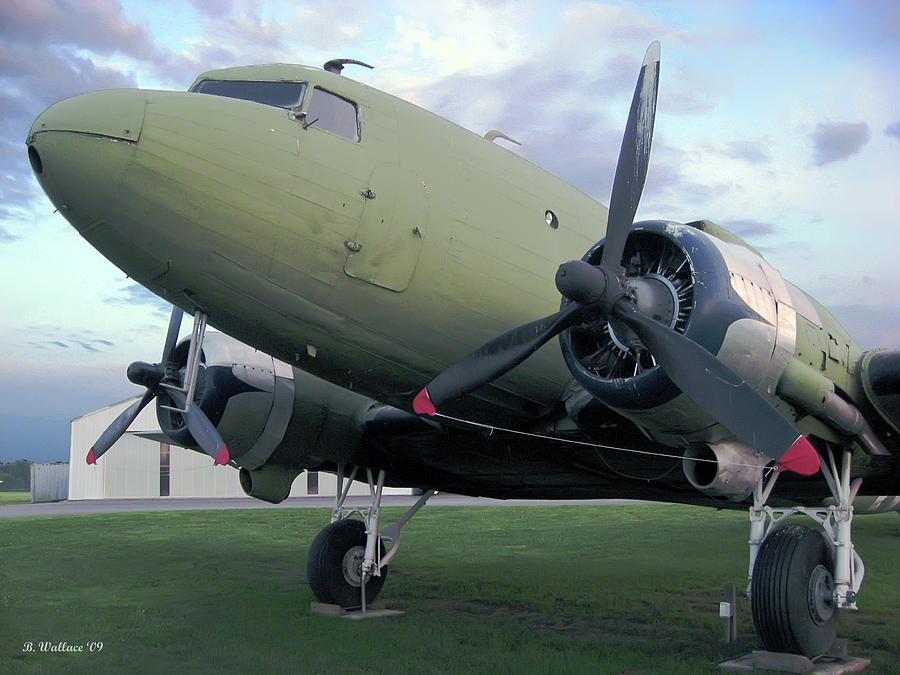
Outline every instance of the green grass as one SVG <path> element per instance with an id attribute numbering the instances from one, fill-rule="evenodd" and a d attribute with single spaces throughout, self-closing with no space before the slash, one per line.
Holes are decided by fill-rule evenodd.
<path id="1" fill-rule="evenodd" d="M 0 492 L 0 506 L 7 504 L 14 504 L 31 503 L 31 496 L 30 492 Z"/>
<path id="2" fill-rule="evenodd" d="M 757 648 L 747 600 L 740 602 L 740 642 L 727 646 L 720 641 L 719 596 L 725 583 L 745 583 L 748 529 L 745 514 L 666 505 L 618 506 L 486 507 L 427 507 L 404 529 L 402 546 L 382 594 L 390 608 L 406 610 L 403 616 L 355 622 L 309 614 L 312 595 L 305 581 L 306 547 L 327 519 L 327 510 L 181 512 L 0 519 L 0 672 L 62 672 L 541 673 L 714 673 L 719 661 Z M 868 673 L 900 673 L 900 568 L 895 563 L 900 541 L 900 518 L 891 516 L 856 520 L 854 540 L 869 569 L 857 613 L 844 613 L 840 635 L 852 639 L 851 653 L 873 659 Z M 78 643 L 103 642 L 101 653 L 22 653 L 24 643 Z M 387 509 L 386 523 L 400 514 L 399 509 Z"/>

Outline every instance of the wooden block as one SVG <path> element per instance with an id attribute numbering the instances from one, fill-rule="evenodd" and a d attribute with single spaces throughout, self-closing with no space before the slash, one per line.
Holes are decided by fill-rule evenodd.
<path id="1" fill-rule="evenodd" d="M 720 663 L 719 668 L 723 670 L 728 670 L 746 672 L 750 672 L 755 670 L 754 662 L 752 654 L 745 654 L 745 655 Z"/>
<path id="2" fill-rule="evenodd" d="M 843 659 L 848 658 L 848 648 L 849 640 L 845 638 L 837 638 L 834 642 L 831 648 L 826 652 L 825 656 L 834 658 Z"/>
<path id="3" fill-rule="evenodd" d="M 792 673 L 809 673 L 814 669 L 815 665 L 813 661 L 803 655 L 770 652 L 766 651 L 753 651 L 754 664 L 757 668 Z"/>
<path id="4" fill-rule="evenodd" d="M 345 609 L 338 605 L 316 602 L 310 602 L 310 613 L 327 616 L 343 616 L 347 613 Z"/>
<path id="5" fill-rule="evenodd" d="M 377 599 L 368 606 L 366 612 L 362 612 L 361 609 L 345 609 L 339 605 L 316 602 L 310 602 L 310 613 L 325 616 L 335 616 L 355 620 L 370 618 L 376 618 L 403 614 L 405 612 L 398 610 L 389 610 L 385 608 L 385 601 L 382 599 Z"/>
<path id="6" fill-rule="evenodd" d="M 380 609 L 367 610 L 365 613 L 358 611 L 347 612 L 342 618 L 350 620 L 361 620 L 373 618 L 380 618 L 388 616 L 392 616 L 401 615 L 406 613 L 400 610 Z"/>
<path id="7" fill-rule="evenodd" d="M 762 670 L 786 673 L 809 673 L 813 675 L 842 675 L 864 671 L 871 663 L 870 659 L 851 657 L 841 657 L 824 655 L 813 660 L 799 655 L 775 653 L 764 651 L 755 651 L 737 658 L 720 663 L 719 668 L 723 670 L 727 670 L 748 672 Z M 839 646 L 838 651 L 843 647 Z"/>

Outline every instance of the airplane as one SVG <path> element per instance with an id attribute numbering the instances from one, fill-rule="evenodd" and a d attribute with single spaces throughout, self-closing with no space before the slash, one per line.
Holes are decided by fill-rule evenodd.
<path id="1" fill-rule="evenodd" d="M 381 591 L 404 524 L 438 491 L 498 498 L 582 499 L 623 497 L 750 511 L 749 593 L 757 632 L 765 649 L 813 656 L 827 651 L 835 639 L 840 611 L 856 608 L 865 568 L 852 543 L 852 517 L 857 513 L 900 511 L 900 350 L 863 350 L 825 307 L 785 279 L 750 244 L 710 220 L 633 222 L 648 170 L 659 78 L 659 42 L 652 43 L 644 57 L 628 117 L 608 208 L 496 142 L 502 130 L 479 136 L 425 110 L 347 77 L 344 67 L 369 65 L 348 58 L 329 61 L 323 68 L 278 64 L 225 68 L 200 74 L 187 92 L 121 89 L 82 94 L 54 104 L 37 117 L 25 141 L 33 173 L 56 208 L 86 240 L 127 275 L 174 306 L 160 363 L 133 363 L 126 374 L 146 392 L 107 429 L 88 454 L 97 462 L 154 398 L 161 427 L 170 441 L 208 454 L 216 463 L 235 467 L 246 494 L 278 504 L 302 469 L 337 473 L 339 486 L 331 521 L 314 539 L 308 557 L 308 583 L 319 602 L 365 609 Z M 422 496 L 397 523 L 381 527 L 381 490 L 387 486 L 417 486 Z M 353 479 L 369 482 L 371 502 L 362 510 L 344 506 Z M 184 310 L 195 315 L 191 337 L 177 341 Z"/>

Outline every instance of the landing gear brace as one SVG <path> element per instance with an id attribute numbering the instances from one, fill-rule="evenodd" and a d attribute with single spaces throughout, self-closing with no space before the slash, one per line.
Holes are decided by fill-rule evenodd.
<path id="1" fill-rule="evenodd" d="M 185 408 L 180 408 L 175 405 L 171 406 L 163 405 L 164 409 L 186 414 L 190 413 L 193 403 L 202 351 L 203 340 L 207 324 L 207 314 L 198 309 L 195 313 L 183 383 L 180 387 L 169 383 L 161 382 L 161 386 L 167 389 L 180 392 L 185 395 Z"/>
<path id="2" fill-rule="evenodd" d="M 321 531 L 311 546 L 308 561 L 308 577 L 314 593 L 321 602 L 350 606 L 348 593 L 358 587 L 360 612 L 367 613 L 367 607 L 378 593 L 387 574 L 387 566 L 399 549 L 401 529 L 437 491 L 433 489 L 426 490 L 399 520 L 382 530 L 380 521 L 385 472 L 380 469 L 374 477 L 371 469 L 365 469 L 369 489 L 370 503 L 364 507 L 349 507 L 344 504 L 360 468 L 355 465 L 347 476 L 344 463 L 338 465 L 336 499 L 332 511 L 331 524 Z M 328 567 L 337 562 L 342 570 L 340 575 L 333 573 Z M 351 519 L 352 515 L 359 515 L 363 521 Z M 385 549 L 384 542 L 390 543 L 390 549 Z"/>
<path id="3" fill-rule="evenodd" d="M 750 515 L 750 549 L 749 582 L 745 593 L 752 598 L 754 623 L 766 649 L 773 651 L 798 653 L 812 657 L 827 652 L 836 637 L 838 609 L 857 609 L 856 600 L 866 570 L 854 548 L 851 538 L 853 503 L 862 479 L 851 480 L 851 452 L 843 451 L 840 470 L 832 452 L 828 452 L 828 463 L 821 468 L 836 503 L 820 508 L 801 507 L 776 508 L 766 505 L 779 475 L 776 471 L 756 485 Z M 365 469 L 371 502 L 362 508 L 345 506 L 351 485 L 361 468 L 354 466 L 347 476 L 345 464 L 338 467 L 337 492 L 330 525 L 320 532 L 310 549 L 308 572 L 311 587 L 320 602 L 359 607 L 363 614 L 380 589 L 387 574 L 387 566 L 399 549 L 400 530 L 436 491 L 430 488 L 397 522 L 381 530 L 381 509 L 385 472 Z M 821 531 L 784 521 L 796 514 L 806 515 L 820 525 Z"/>
<path id="4" fill-rule="evenodd" d="M 775 472 L 757 484 L 750 513 L 750 549 L 749 582 L 745 593 L 752 599 L 754 623 L 761 639 L 768 650 L 801 653 L 812 658 L 830 649 L 836 633 L 838 609 L 857 609 L 856 599 L 865 574 L 865 567 L 851 540 L 853 503 L 862 482 L 860 478 L 851 481 L 851 451 L 843 451 L 840 471 L 832 452 L 827 452 L 828 464 L 822 463 L 822 473 L 834 498 L 834 504 L 819 508 L 800 507 L 776 508 L 765 505 L 780 474 Z M 821 525 L 821 533 L 805 526 L 785 523 L 794 514 L 804 514 Z"/>

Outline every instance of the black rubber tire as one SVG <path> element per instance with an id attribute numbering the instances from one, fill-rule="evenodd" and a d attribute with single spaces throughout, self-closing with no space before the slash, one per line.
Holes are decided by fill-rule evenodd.
<path id="1" fill-rule="evenodd" d="M 366 543 L 365 525 L 361 520 L 345 519 L 332 523 L 321 530 L 311 544 L 307 560 L 307 576 L 310 587 L 318 601 L 329 604 L 335 604 L 348 609 L 361 607 L 361 594 L 358 580 L 354 586 L 347 578 L 344 569 L 345 555 L 357 546 L 364 552 Z M 366 583 L 366 601 L 367 605 L 375 600 L 382 588 L 387 576 L 388 569 L 386 565 L 381 571 L 381 576 L 371 576 Z M 385 545 L 381 542 L 381 554 L 385 553 Z"/>
<path id="2" fill-rule="evenodd" d="M 801 654 L 811 658 L 825 653 L 833 644 L 837 630 L 839 611 L 834 607 L 826 590 L 829 579 L 833 584 L 834 564 L 830 548 L 822 533 L 804 525 L 786 524 L 772 532 L 762 543 L 753 570 L 751 590 L 752 614 L 757 633 L 768 651 Z"/>

